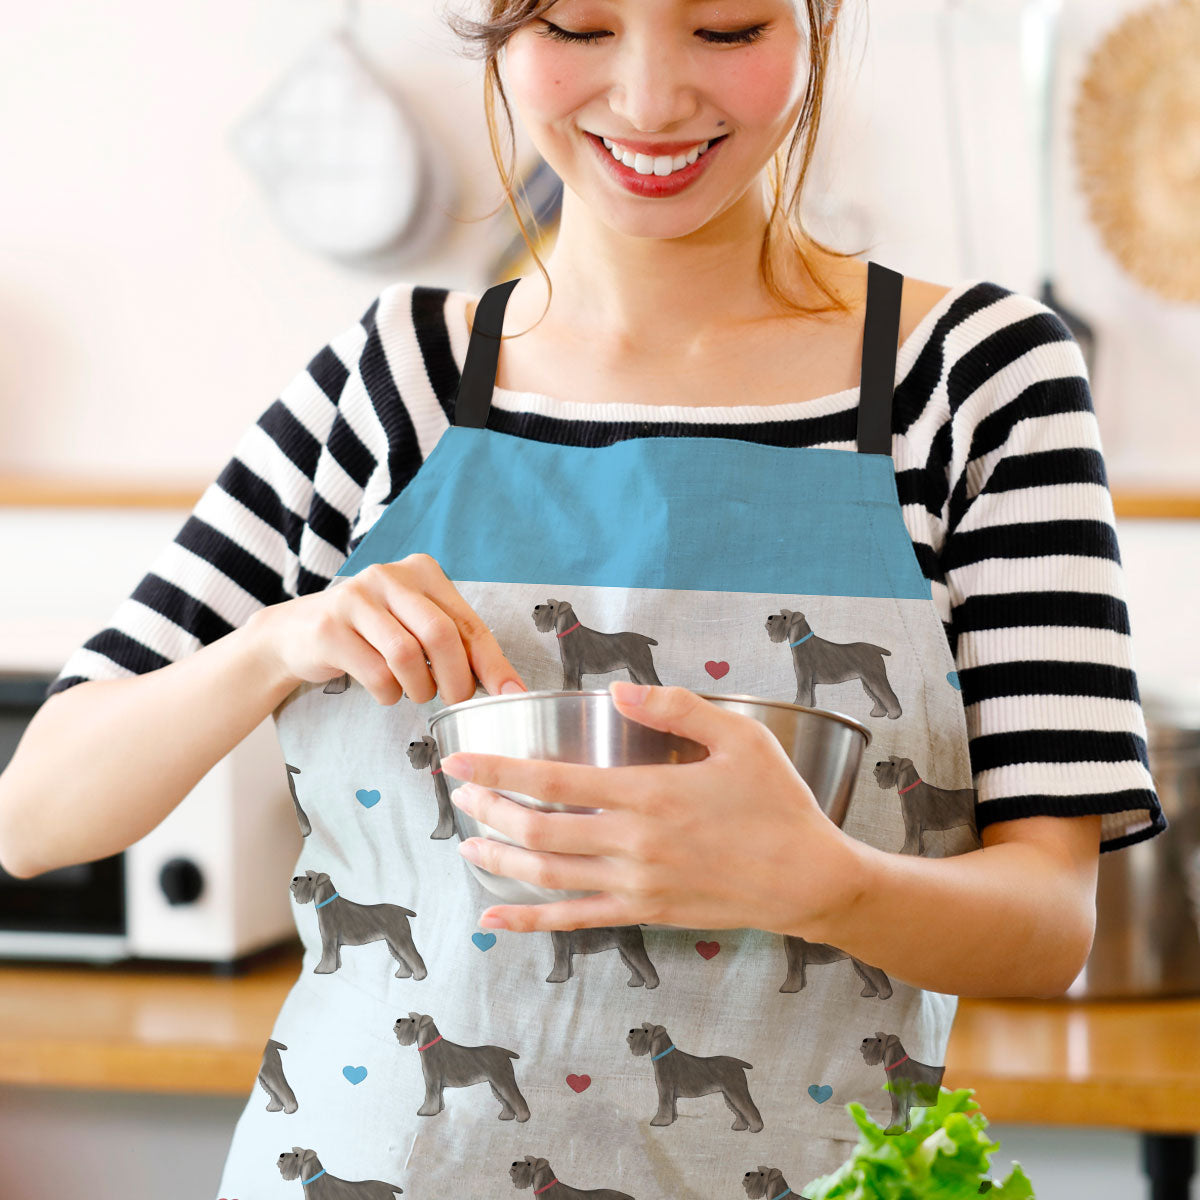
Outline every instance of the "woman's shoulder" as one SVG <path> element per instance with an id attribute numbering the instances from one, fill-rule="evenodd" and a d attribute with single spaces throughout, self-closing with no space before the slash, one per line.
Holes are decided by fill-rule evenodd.
<path id="1" fill-rule="evenodd" d="M 440 383 L 442 373 L 456 368 L 464 359 L 467 337 L 466 310 L 469 294 L 449 286 L 402 279 L 389 282 L 380 290 L 363 320 L 368 335 L 374 333 L 399 383 L 414 373 L 417 378 L 433 379 Z M 372 354 L 371 339 L 363 350 Z"/>
<path id="2" fill-rule="evenodd" d="M 968 335 L 985 336 L 1001 328 L 1034 320 L 1033 330 L 1039 324 L 1069 336 L 1067 329 L 1056 312 L 1033 295 L 1016 290 L 987 277 L 965 278 L 948 285 L 905 276 L 900 323 L 903 329 L 907 319 L 909 330 L 914 329 L 936 309 L 943 318 L 946 332 L 963 325 Z"/>

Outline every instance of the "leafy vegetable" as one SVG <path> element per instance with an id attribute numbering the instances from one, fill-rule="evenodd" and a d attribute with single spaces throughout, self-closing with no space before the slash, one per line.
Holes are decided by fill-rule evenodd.
<path id="1" fill-rule="evenodd" d="M 983 1133 L 989 1122 L 972 1098 L 974 1089 L 964 1088 L 952 1091 L 942 1087 L 934 1105 L 913 1110 L 914 1123 L 909 1131 L 888 1135 L 872 1121 L 862 1103 L 851 1102 L 845 1106 L 860 1130 L 859 1140 L 849 1159 L 832 1173 L 812 1180 L 799 1195 L 810 1200 L 972 1200 L 982 1192 L 991 1200 L 1036 1200 L 1030 1182 L 1017 1162 L 1006 1179 L 998 1183 L 986 1179 L 990 1156 L 1001 1146 Z"/>

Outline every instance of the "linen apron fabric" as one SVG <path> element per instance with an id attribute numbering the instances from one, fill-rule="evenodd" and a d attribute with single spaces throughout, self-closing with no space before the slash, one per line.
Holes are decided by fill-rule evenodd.
<path id="1" fill-rule="evenodd" d="M 935 1096 L 958 998 L 918 988 L 834 947 L 759 929 L 620 928 L 529 932 L 480 930 L 476 918 L 495 899 L 458 853 L 447 783 L 427 723 L 445 702 L 380 704 L 349 674 L 326 683 L 299 685 L 273 713 L 304 840 L 290 888 L 304 953 L 302 970 L 277 1016 L 254 1089 L 237 1123 L 218 1193 L 227 1200 L 494 1197 L 514 1195 L 690 1200 L 803 1195 L 804 1185 L 848 1158 L 858 1132 L 844 1106 L 858 1099 L 879 1124 L 903 1130 Z M 856 451 L 779 447 L 727 437 L 634 436 L 599 448 L 544 443 L 486 429 L 505 305 L 516 279 L 489 288 L 479 302 L 451 424 L 414 477 L 349 556 L 330 587 L 374 564 L 428 552 L 488 626 L 531 690 L 597 689 L 617 677 L 720 694 L 743 693 L 841 711 L 871 728 L 844 831 L 887 852 L 944 856 L 979 848 L 964 710 L 948 642 L 901 514 L 889 448 L 902 275 L 870 262 Z"/>

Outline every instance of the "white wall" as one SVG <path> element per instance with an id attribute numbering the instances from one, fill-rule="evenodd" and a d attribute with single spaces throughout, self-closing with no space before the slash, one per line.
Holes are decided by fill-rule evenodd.
<path id="1" fill-rule="evenodd" d="M 0 396 L 5 422 L 0 469 L 205 483 L 216 474 L 242 430 L 330 337 L 356 319 L 387 282 L 397 278 L 482 289 L 496 236 L 491 222 L 454 222 L 434 255 L 369 271 L 351 271 L 296 247 L 282 233 L 256 183 L 229 150 L 229 131 L 340 16 L 339 5 L 315 0 L 214 1 L 195 8 L 122 0 L 102 6 L 64 0 L 58 4 L 10 6 L 0 47 L 5 185 L 0 194 Z M 938 56 L 938 17 L 950 0 L 847 0 L 842 84 L 835 87 L 810 204 L 814 219 L 832 205 L 849 243 L 865 231 L 876 257 L 916 276 L 943 282 L 978 275 L 1033 294 L 1039 286 L 1034 195 L 1016 41 L 1020 6 L 1015 0 L 959 0 L 980 32 L 965 39 L 954 77 L 962 91 L 969 182 L 962 210 L 947 162 L 949 98 Z M 1058 103 L 1056 239 L 1060 294 L 1098 328 L 1100 356 L 1093 384 L 1110 471 L 1116 480 L 1200 484 L 1199 417 L 1192 383 L 1200 366 L 1200 310 L 1160 301 L 1123 276 L 1087 221 L 1067 141 L 1067 119 L 1085 53 L 1133 0 L 1066 0 Z M 453 162 L 459 217 L 479 216 L 501 199 L 485 137 L 478 63 L 459 55 L 441 12 L 467 0 L 397 0 L 360 5 L 359 42 Z"/>

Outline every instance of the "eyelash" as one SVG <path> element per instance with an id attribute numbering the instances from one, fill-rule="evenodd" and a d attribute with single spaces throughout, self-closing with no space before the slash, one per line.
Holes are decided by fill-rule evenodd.
<path id="1" fill-rule="evenodd" d="M 699 31 L 710 44 L 721 45 L 746 45 L 760 39 L 767 27 L 764 23 L 745 30 L 729 32 L 708 31 L 704 30 Z M 576 33 L 562 29 L 548 21 L 540 18 L 543 28 L 538 31 L 541 36 L 570 43 L 595 43 L 603 37 L 602 32 Z"/>

